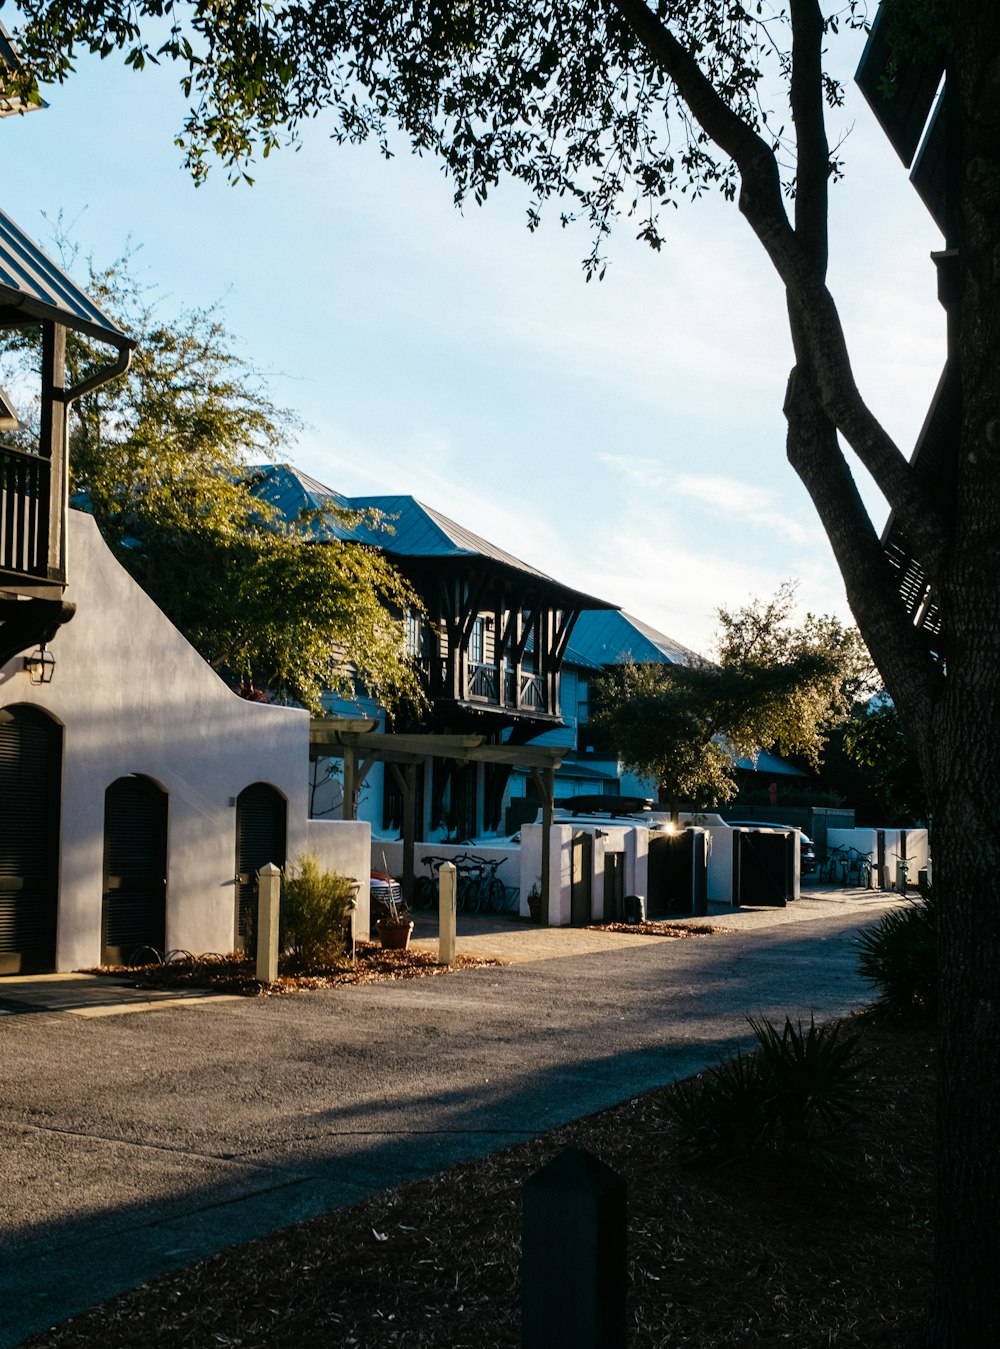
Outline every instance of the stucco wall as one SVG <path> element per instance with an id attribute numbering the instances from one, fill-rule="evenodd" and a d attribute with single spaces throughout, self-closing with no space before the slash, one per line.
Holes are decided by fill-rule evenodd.
<path id="1" fill-rule="evenodd" d="M 326 865 L 367 878 L 367 844 L 347 831 L 343 858 L 333 835 L 321 835 L 308 829 L 308 712 L 247 702 L 233 694 L 110 554 L 90 516 L 70 512 L 70 585 L 66 598 L 77 605 L 77 613 L 50 644 L 57 663 L 51 685 L 32 686 L 18 656 L 0 670 L 0 705 L 31 704 L 49 713 L 64 726 L 62 811 L 59 866 L 60 884 L 56 961 L 58 970 L 85 967 L 99 963 L 104 833 L 104 790 L 120 776 L 147 775 L 168 793 L 168 830 L 166 946 L 199 952 L 231 950 L 235 941 L 235 799 L 243 788 L 255 782 L 268 782 L 282 793 L 288 804 L 287 855 L 291 860 L 308 851 L 321 851 Z"/>

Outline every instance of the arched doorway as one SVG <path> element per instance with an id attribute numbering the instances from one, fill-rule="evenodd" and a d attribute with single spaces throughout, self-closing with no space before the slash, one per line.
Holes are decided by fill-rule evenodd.
<path id="1" fill-rule="evenodd" d="M 58 891 L 62 742 L 62 727 L 51 717 L 33 706 L 21 705 L 0 710 L 0 973 L 36 972 L 54 969 Z"/>
<path id="2" fill-rule="evenodd" d="M 108 787 L 105 796 L 104 865 L 102 915 L 102 963 L 127 964 L 147 947 L 164 954 L 167 850 L 167 793 L 148 778 L 135 775 L 119 778 Z"/>
<path id="3" fill-rule="evenodd" d="M 235 943 L 237 950 L 255 950 L 257 891 L 257 872 L 269 862 L 283 869 L 286 861 L 287 805 L 285 797 L 274 787 L 265 783 L 255 783 L 244 789 L 237 798 L 236 819 L 236 847 L 237 903 Z"/>

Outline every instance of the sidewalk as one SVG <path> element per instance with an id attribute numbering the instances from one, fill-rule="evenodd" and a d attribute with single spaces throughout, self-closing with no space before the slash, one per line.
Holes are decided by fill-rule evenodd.
<path id="1" fill-rule="evenodd" d="M 655 944 L 669 939 L 656 935 L 600 930 L 588 927 L 542 927 L 515 916 L 459 914 L 456 948 L 459 954 L 490 957 L 517 964 Z M 875 921 L 885 909 L 909 903 L 894 892 L 810 884 L 802 889 L 800 899 L 783 907 L 710 905 L 708 917 L 680 917 L 667 920 L 678 927 L 710 925 L 719 930 L 744 932 L 787 927 L 852 913 L 857 915 L 859 922 Z M 438 948 L 438 917 L 435 911 L 416 911 L 412 916 L 415 924 L 411 948 L 435 953 Z"/>

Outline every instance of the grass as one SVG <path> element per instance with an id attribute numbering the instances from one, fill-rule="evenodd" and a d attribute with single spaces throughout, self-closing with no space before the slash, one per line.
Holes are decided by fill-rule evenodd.
<path id="1" fill-rule="evenodd" d="M 314 1344 L 371 1349 L 512 1349 L 519 1345 L 520 1185 L 542 1164 L 570 1144 L 587 1148 L 627 1179 L 629 1198 L 629 1349 L 832 1349 L 898 1349 L 916 1342 L 929 1281 L 929 1201 L 935 1048 L 932 1035 L 924 1026 L 853 1018 L 847 1024 L 867 1065 L 865 1116 L 845 1124 L 843 1154 L 834 1168 L 806 1158 L 755 1156 L 712 1167 L 686 1164 L 670 1144 L 667 1090 L 656 1091 L 531 1141 L 242 1246 L 156 1280 L 29 1341 L 31 1349 L 204 1349 L 282 1349 Z"/>

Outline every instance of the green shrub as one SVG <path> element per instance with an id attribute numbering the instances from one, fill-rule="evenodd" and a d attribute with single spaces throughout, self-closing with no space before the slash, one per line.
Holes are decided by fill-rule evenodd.
<path id="1" fill-rule="evenodd" d="M 765 1019 L 748 1018 L 758 1046 L 749 1055 L 738 1052 L 701 1076 L 674 1084 L 666 1099 L 671 1130 L 680 1147 L 692 1157 L 703 1161 L 721 1161 L 758 1152 L 801 1153 L 832 1163 L 841 1155 L 839 1136 L 845 1123 L 857 1116 L 865 1090 L 864 1063 L 857 1051 L 859 1036 L 846 1031 L 842 1022 L 818 1027 L 812 1021 L 807 1032 L 787 1019 L 781 1031 Z"/>
<path id="2" fill-rule="evenodd" d="M 295 868 L 286 870 L 282 885 L 279 924 L 279 945 L 292 967 L 298 970 L 322 968 L 342 961 L 347 953 L 351 916 L 358 887 L 354 879 L 321 869 L 317 857 L 309 855 L 300 858 Z"/>
<path id="3" fill-rule="evenodd" d="M 935 1017 L 937 1008 L 937 910 L 932 891 L 928 889 L 927 893 L 906 907 L 888 912 L 873 926 L 862 931 L 855 939 L 859 973 L 879 990 L 875 1006 L 884 1012 L 893 1015 L 921 1014 Z"/>

